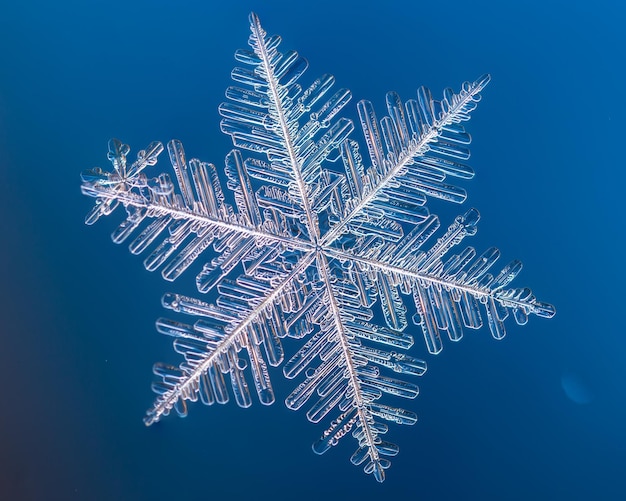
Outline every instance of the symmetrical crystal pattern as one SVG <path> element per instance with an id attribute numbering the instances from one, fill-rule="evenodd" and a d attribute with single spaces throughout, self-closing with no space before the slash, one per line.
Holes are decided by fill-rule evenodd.
<path id="1" fill-rule="evenodd" d="M 463 84 L 458 92 L 447 88 L 437 101 L 426 87 L 418 89 L 416 97 L 403 102 L 394 91 L 386 95 L 387 113 L 379 120 L 370 101 L 361 101 L 356 106 L 365 148 L 360 147 L 351 120 L 340 115 L 352 97 L 348 89 L 335 90 L 334 77 L 326 74 L 305 85 L 302 80 L 308 63 L 294 51 L 279 52 L 280 37 L 267 35 L 255 14 L 250 15 L 249 49 L 236 51 L 235 58 L 241 64 L 232 71 L 233 86 L 226 90 L 227 101 L 220 106 L 222 132 L 231 136 L 235 149 L 228 153 L 223 169 L 196 159 L 187 160 L 181 141 L 169 141 L 167 150 L 172 172 L 148 176 L 165 147 L 155 141 L 129 161 L 129 147 L 117 140 L 110 141 L 108 157 L 114 170 L 93 169 L 83 173 L 82 191 L 97 202 L 85 220 L 89 225 L 121 206 L 127 217 L 112 234 L 114 243 L 128 242 L 131 253 L 145 255 L 144 265 L 149 271 L 160 269 L 164 279 L 174 281 L 200 258 L 204 264 L 196 278 L 197 290 L 217 299 L 213 302 L 168 292 L 161 302 L 173 314 L 156 322 L 158 332 L 174 337 L 174 349 L 185 358 L 179 366 L 155 364 L 157 398 L 144 419 L 148 426 L 174 410 L 181 416 L 187 415 L 187 402 L 201 400 L 204 404 L 225 403 L 232 397 L 241 408 L 251 406 L 254 392 L 263 405 L 275 402 L 269 366 L 281 366 L 285 377 L 296 381 L 285 402 L 290 409 L 306 408 L 307 418 L 314 423 L 327 420 L 326 429 L 312 447 L 320 455 L 349 433 L 358 441 L 351 461 L 381 481 L 399 447 L 383 439 L 388 430 L 386 422 L 414 424 L 418 418 L 412 411 L 385 402 L 384 394 L 413 400 L 419 392 L 413 378 L 426 372 L 426 362 L 407 353 L 420 331 L 430 354 L 441 352 L 444 337 L 458 342 L 466 329 L 480 329 L 485 322 L 496 340 L 505 336 L 504 321 L 510 316 L 523 325 L 531 314 L 549 318 L 556 312 L 552 306 L 538 301 L 528 288 L 508 288 L 523 266 L 518 260 L 496 268 L 499 251 L 493 247 L 480 254 L 459 244 L 475 233 L 479 215 L 475 209 L 466 210 L 442 233 L 439 219 L 425 208 L 428 196 L 462 204 L 467 193 L 450 179 L 472 179 L 473 171 L 466 163 L 470 138 L 463 125 L 476 107 L 489 76 Z M 286 360 L 281 339 L 287 336 L 301 340 L 299 349 Z"/>

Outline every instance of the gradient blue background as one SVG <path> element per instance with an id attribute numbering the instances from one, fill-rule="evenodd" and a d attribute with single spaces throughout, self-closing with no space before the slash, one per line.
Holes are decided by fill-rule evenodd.
<path id="1" fill-rule="evenodd" d="M 433 2 L 386 1 L 385 5 L 336 0 L 305 3 L 280 1 L 201 2 L 65 1 L 4 2 L 0 14 L 0 381 L 0 500 L 300 499 L 539 500 L 626 500 L 626 420 L 624 298 L 624 221 L 625 7 L 619 1 Z M 219 163 L 230 148 L 229 138 L 220 134 L 217 109 L 229 80 L 233 51 L 246 45 L 250 10 L 256 10 L 268 32 L 282 34 L 285 48 L 295 49 L 310 60 L 309 80 L 328 71 L 358 99 L 369 98 L 382 112 L 385 92 L 394 89 L 407 100 L 422 83 L 439 96 L 442 89 L 489 72 L 494 76 L 470 125 L 475 179 L 465 185 L 482 216 L 479 232 L 471 244 L 480 249 L 497 244 L 506 260 L 521 258 L 526 267 L 516 283 L 531 286 L 540 299 L 557 304 L 558 314 L 552 321 L 532 318 L 524 329 L 509 324 L 508 338 L 496 343 L 485 330 L 471 333 L 459 344 L 448 343 L 440 357 L 429 357 L 429 373 L 420 381 L 422 393 L 411 406 L 421 417 L 416 427 L 392 427 L 389 438 L 402 447 L 383 485 L 378 485 L 347 461 L 355 445 L 350 438 L 321 458 L 309 449 L 322 430 L 280 405 L 250 408 L 193 406 L 186 421 L 172 417 L 149 429 L 140 421 L 151 400 L 151 365 L 157 360 L 176 362 L 169 340 L 153 331 L 163 291 L 194 291 L 189 275 L 173 287 L 143 269 L 140 260 L 109 241 L 118 216 L 86 228 L 82 221 L 92 202 L 79 194 L 79 172 L 96 165 L 106 167 L 107 139 L 118 136 L 136 151 L 152 140 L 182 139 L 189 155 Z M 432 205 L 446 224 L 465 208 Z M 291 388 L 275 376 L 280 401 Z"/>

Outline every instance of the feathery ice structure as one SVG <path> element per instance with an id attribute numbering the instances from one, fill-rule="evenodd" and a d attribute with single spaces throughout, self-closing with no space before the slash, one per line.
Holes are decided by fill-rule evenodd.
<path id="1" fill-rule="evenodd" d="M 435 100 L 427 88 L 418 89 L 416 98 L 403 102 L 395 92 L 386 94 L 387 114 L 379 121 L 369 101 L 356 104 L 365 144 L 365 155 L 354 136 L 354 122 L 339 115 L 352 97 L 347 89 L 334 90 L 334 77 L 325 74 L 308 85 L 299 83 L 308 63 L 294 51 L 279 53 L 280 36 L 267 36 L 255 14 L 250 15 L 250 49 L 235 52 L 240 65 L 231 72 L 235 85 L 225 90 L 228 101 L 220 106 L 222 132 L 231 135 L 235 149 L 226 156 L 224 170 L 196 159 L 187 160 L 181 143 L 175 139 L 166 144 L 174 176 L 164 173 L 147 177 L 164 148 L 158 141 L 138 152 L 135 162 L 128 161 L 129 147 L 114 139 L 109 144 L 110 173 L 96 168 L 82 174 L 82 192 L 97 201 L 86 219 L 88 225 L 122 205 L 127 217 L 111 235 L 115 244 L 128 241 L 132 254 L 145 254 L 145 268 L 160 271 L 164 279 L 174 281 L 199 258 L 206 262 L 196 278 L 198 291 L 217 298 L 213 303 L 172 293 L 163 296 L 163 306 L 180 315 L 157 320 L 157 330 L 174 338 L 174 349 L 186 359 L 178 366 L 155 364 L 157 400 L 144 419 L 149 426 L 174 409 L 181 417 L 187 414 L 187 401 L 227 403 L 230 393 L 241 407 L 251 406 L 253 393 L 267 406 L 275 401 L 268 366 L 281 366 L 285 377 L 297 381 L 284 403 L 292 410 L 307 406 L 307 417 L 313 424 L 328 418 L 327 428 L 312 448 L 320 455 L 349 433 L 359 442 L 350 460 L 381 481 L 399 447 L 383 439 L 389 422 L 414 425 L 418 417 L 411 411 L 381 402 L 384 394 L 413 400 L 419 391 L 412 377 L 424 374 L 427 363 L 406 353 L 414 343 L 413 335 L 420 330 L 429 353 L 440 353 L 445 337 L 458 342 L 466 329 L 480 329 L 485 322 L 495 339 L 504 338 L 507 317 L 525 325 L 530 314 L 551 318 L 556 312 L 551 305 L 537 301 L 528 288 L 507 288 L 523 267 L 517 260 L 493 271 L 500 252 L 494 247 L 479 254 L 471 247 L 458 248 L 466 237 L 475 234 L 479 215 L 474 208 L 457 217 L 438 239 L 439 219 L 425 208 L 428 196 L 462 204 L 467 194 L 449 178 L 472 179 L 473 170 L 462 162 L 468 159 L 470 138 L 464 127 L 490 78 L 486 75 L 456 91 L 445 89 L 442 100 Z M 287 336 L 302 340 L 300 349 L 285 362 L 281 339 Z"/>

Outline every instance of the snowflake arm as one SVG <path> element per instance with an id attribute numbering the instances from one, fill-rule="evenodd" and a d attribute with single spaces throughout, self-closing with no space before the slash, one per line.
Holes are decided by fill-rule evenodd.
<path id="1" fill-rule="evenodd" d="M 325 255 L 319 251 L 316 257 L 320 283 L 325 290 L 323 304 L 327 306 L 315 321 L 320 329 L 284 366 L 283 372 L 287 378 L 294 378 L 308 367 L 307 376 L 285 400 L 287 407 L 297 411 L 315 395 L 316 399 L 307 412 L 307 418 L 315 424 L 336 408 L 340 415 L 333 420 L 320 439 L 313 444 L 313 450 L 319 454 L 326 452 L 351 430 L 359 445 L 351 460 L 357 466 L 365 462 L 364 471 L 372 475 L 381 483 L 384 479 L 384 470 L 390 466 L 389 460 L 383 457 L 396 455 L 399 447 L 380 438 L 388 428 L 380 419 L 392 421 L 401 424 L 414 424 L 418 419 L 412 412 L 378 403 L 383 393 L 406 398 L 415 398 L 419 392 L 416 385 L 380 374 L 380 369 L 421 376 L 426 370 L 426 363 L 413 357 L 367 346 L 364 340 L 391 345 L 398 349 L 406 349 L 414 343 L 411 337 L 366 323 L 371 317 L 367 309 L 359 309 L 349 280 L 338 278 L 337 270 L 333 272 Z"/>
<path id="2" fill-rule="evenodd" d="M 357 272 L 372 276 L 370 280 L 378 284 L 378 293 L 387 322 L 390 326 L 398 324 L 392 318 L 404 315 L 406 309 L 399 293 L 412 294 L 417 314 L 415 323 L 421 326 L 428 351 L 433 354 L 440 353 L 442 346 L 440 331 L 446 332 L 452 341 L 461 340 L 463 324 L 466 328 L 478 329 L 483 325 L 479 304 L 483 305 L 493 338 L 502 339 L 506 332 L 503 322 L 511 313 L 518 324 L 523 325 L 527 322 L 529 313 L 550 319 L 556 312 L 552 305 L 538 301 L 528 288 L 505 289 L 507 285 L 518 275 L 522 268 L 521 262 L 515 259 L 495 275 L 488 273 L 500 256 L 498 249 L 492 247 L 478 257 L 473 247 L 468 247 L 459 254 L 449 256 L 449 251 L 455 247 L 467 236 L 475 235 L 479 216 L 478 211 L 472 209 L 458 218 L 426 253 L 421 248 L 435 232 L 439 225 L 436 216 L 430 216 L 398 243 L 388 243 L 384 248 L 363 246 L 351 251 L 328 249 L 328 255 L 357 268 Z M 391 296 L 395 297 L 394 301 L 385 300 Z"/>
<path id="3" fill-rule="evenodd" d="M 401 221 L 416 221 L 406 218 L 407 211 L 399 211 L 398 207 L 408 207 L 408 213 L 424 215 L 428 213 L 415 207 L 426 203 L 426 195 L 462 204 L 466 197 L 465 190 L 442 182 L 449 176 L 471 179 L 474 174 L 470 167 L 458 161 L 469 159 L 469 151 L 466 146 L 471 140 L 461 123 L 468 120 L 480 99 L 480 93 L 490 81 L 490 75 L 484 75 L 473 83 L 465 82 L 458 94 L 446 88 L 442 102 L 433 100 L 430 91 L 424 87 L 418 88 L 418 100 L 410 100 L 403 104 L 395 91 L 387 94 L 388 115 L 380 121 L 380 130 L 372 104 L 368 101 L 360 101 L 357 107 L 372 166 L 365 173 L 355 143 L 344 145 L 343 160 L 354 198 L 343 217 L 324 237 L 322 243 L 330 243 L 337 239 L 350 225 L 369 218 L 367 211 L 372 206 Z"/>
<path id="4" fill-rule="evenodd" d="M 251 158 L 246 160 L 253 176 L 274 184 L 270 190 L 276 198 L 288 201 L 298 209 L 293 214 L 304 222 L 309 240 L 316 242 L 320 236 L 318 216 L 332 190 L 328 188 L 341 179 L 335 174 L 330 174 L 321 168 L 321 164 L 335 151 L 354 128 L 351 120 L 336 117 L 351 98 L 351 93 L 343 88 L 328 97 L 335 80 L 331 75 L 323 75 L 303 90 L 298 81 L 309 65 L 295 50 L 282 54 L 277 51 L 281 37 L 267 35 L 255 14 L 250 14 L 251 35 L 249 43 L 252 50 L 238 50 L 235 56 L 246 68 L 235 67 L 231 77 L 243 87 L 229 87 L 226 92 L 229 102 L 220 105 L 222 131 L 231 135 L 235 147 L 262 154 L 265 159 Z"/>
<path id="5" fill-rule="evenodd" d="M 275 398 L 269 376 L 266 360 L 275 367 L 283 361 L 283 350 L 279 339 L 288 334 L 281 323 L 282 309 L 279 301 L 282 295 L 290 296 L 300 286 L 296 279 L 312 261 L 312 254 L 298 262 L 290 273 L 273 277 L 274 282 L 280 277 L 280 283 L 274 284 L 245 275 L 232 282 L 223 281 L 217 286 L 221 295 L 216 304 L 209 304 L 194 298 L 167 293 L 163 299 L 163 307 L 197 318 L 193 326 L 164 318 L 157 321 L 157 330 L 161 333 L 174 337 L 174 348 L 186 358 L 179 368 L 159 363 L 154 366 L 154 372 L 161 380 L 153 384 L 153 389 L 158 396 L 152 408 L 148 410 L 144 421 L 146 425 L 151 425 L 174 408 L 179 416 L 185 416 L 187 412 L 186 400 L 197 401 L 198 397 L 206 405 L 228 402 L 229 398 L 223 374 L 230 374 L 232 391 L 239 407 L 249 407 L 252 401 L 243 370 L 249 365 L 254 385 L 260 402 L 265 405 L 273 404 Z M 237 355 L 243 350 L 247 352 L 249 364 Z"/>
<path id="6" fill-rule="evenodd" d="M 97 168 L 83 172 L 82 192 L 96 199 L 96 204 L 86 218 L 86 224 L 93 224 L 100 216 L 109 214 L 121 204 L 126 210 L 128 216 L 113 233 L 112 238 L 115 243 L 123 243 L 132 233 L 139 233 L 129 246 L 133 254 L 144 253 L 152 244 L 159 243 L 143 262 L 149 272 L 161 267 L 163 279 L 174 281 L 211 245 L 225 253 L 217 262 L 209 263 L 198 277 L 198 286 L 203 293 L 215 284 L 209 280 L 215 273 L 214 268 L 226 260 L 224 256 L 230 256 L 230 267 L 250 253 L 255 246 L 268 245 L 278 248 L 310 249 L 312 245 L 293 236 L 291 227 L 278 218 L 268 217 L 262 220 L 259 205 L 250 189 L 250 183 L 238 151 L 234 150 L 226 158 L 226 171 L 229 187 L 234 193 L 237 211 L 226 203 L 219 176 L 214 166 L 194 159 L 187 164 L 182 144 L 175 140 L 168 142 L 169 157 L 176 177 L 176 183 L 165 172 L 149 180 L 142 171 L 147 166 L 155 165 L 163 147 L 160 142 L 154 142 L 145 150 L 139 151 L 137 160 L 127 169 L 125 163 L 130 148 L 114 138 L 109 145 L 109 158 L 115 167 L 111 173 Z M 218 277 L 226 275 L 230 268 L 226 267 Z"/>

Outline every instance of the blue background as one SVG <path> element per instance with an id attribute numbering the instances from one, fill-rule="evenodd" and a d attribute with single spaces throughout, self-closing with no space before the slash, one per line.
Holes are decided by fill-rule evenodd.
<path id="1" fill-rule="evenodd" d="M 626 420 L 624 299 L 624 221 L 625 7 L 619 1 L 436 2 L 388 1 L 383 5 L 337 0 L 305 3 L 280 1 L 196 2 L 95 1 L 4 2 L 0 15 L 0 381 L 0 499 L 116 499 L 412 499 L 429 500 L 626 499 Z M 489 72 L 494 76 L 470 125 L 475 179 L 465 184 L 470 196 L 466 206 L 477 206 L 482 216 L 479 233 L 471 242 L 478 250 L 497 244 L 506 260 L 521 258 L 526 266 L 516 284 L 531 286 L 540 299 L 554 303 L 559 311 L 552 321 L 534 318 L 523 329 L 509 324 L 509 336 L 497 343 L 486 330 L 468 333 L 460 344 L 447 344 L 441 356 L 428 358 L 429 372 L 420 381 L 422 393 L 410 406 L 421 416 L 416 427 L 392 427 L 389 438 L 402 448 L 382 486 L 347 461 L 355 446 L 351 438 L 320 458 L 309 449 L 322 430 L 280 405 L 250 408 L 193 406 L 186 421 L 171 417 L 148 429 L 140 420 L 153 399 L 149 388 L 153 361 L 177 362 L 168 340 L 153 331 L 163 291 L 193 291 L 192 278 L 186 275 L 174 287 L 142 269 L 140 259 L 110 242 L 109 233 L 120 219 L 113 216 L 91 228 L 82 224 L 92 202 L 79 194 L 79 172 L 96 165 L 106 167 L 106 142 L 118 136 L 136 151 L 154 140 L 183 139 L 188 155 L 219 163 L 230 147 L 229 138 L 220 133 L 217 109 L 228 83 L 235 49 L 246 47 L 249 11 L 256 10 L 268 32 L 283 35 L 283 49 L 296 49 L 311 62 L 306 81 L 328 71 L 358 99 L 370 98 L 382 114 L 385 92 L 394 89 L 407 100 L 419 85 L 428 85 L 438 97 L 442 89 Z M 465 208 L 433 204 L 445 225 Z M 280 401 L 291 390 L 274 374 Z"/>

